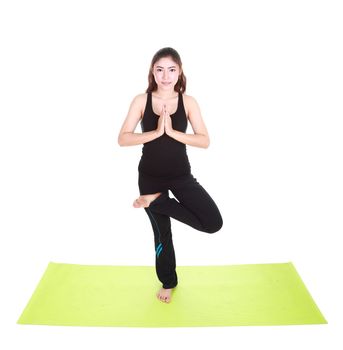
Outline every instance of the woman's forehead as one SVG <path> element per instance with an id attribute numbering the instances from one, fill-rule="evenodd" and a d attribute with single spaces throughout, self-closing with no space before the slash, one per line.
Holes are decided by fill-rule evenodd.
<path id="1" fill-rule="evenodd" d="M 155 67 L 159 66 L 165 68 L 178 67 L 178 64 L 175 62 L 169 57 L 162 57 L 155 63 Z"/>

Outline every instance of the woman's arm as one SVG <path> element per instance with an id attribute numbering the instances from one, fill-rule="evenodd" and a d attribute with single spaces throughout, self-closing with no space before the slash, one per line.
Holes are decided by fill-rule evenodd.
<path id="1" fill-rule="evenodd" d="M 178 141 L 192 146 L 204 148 L 208 148 L 210 143 L 208 132 L 204 122 L 202 118 L 199 106 L 196 100 L 192 96 L 187 96 L 188 118 L 191 124 L 194 134 L 188 134 L 172 129 L 171 118 L 169 115 L 166 118 L 166 126 L 165 128 L 168 135 Z"/>
<path id="2" fill-rule="evenodd" d="M 159 126 L 156 130 L 140 133 L 133 133 L 138 123 L 141 118 L 141 110 L 142 102 L 144 98 L 144 94 L 136 96 L 131 103 L 127 116 L 122 126 L 118 136 L 118 144 L 121 146 L 129 146 L 141 144 L 151 141 L 161 136 L 164 130 L 161 135 L 161 129 L 164 129 L 164 125 L 160 125 L 162 123 L 159 123 Z"/>

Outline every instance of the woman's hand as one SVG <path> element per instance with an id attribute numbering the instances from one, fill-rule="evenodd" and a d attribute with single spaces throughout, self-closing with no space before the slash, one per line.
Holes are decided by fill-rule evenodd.
<path id="1" fill-rule="evenodd" d="M 164 105 L 164 111 L 163 116 L 164 114 L 164 119 L 165 131 L 168 136 L 171 136 L 174 130 L 173 131 L 172 125 L 172 121 L 169 112 L 167 110 L 166 105 Z"/>
<path id="2" fill-rule="evenodd" d="M 161 113 L 158 119 L 157 132 L 158 137 L 162 136 L 164 134 L 165 130 L 165 126 L 164 111 L 164 106 L 161 111 Z"/>

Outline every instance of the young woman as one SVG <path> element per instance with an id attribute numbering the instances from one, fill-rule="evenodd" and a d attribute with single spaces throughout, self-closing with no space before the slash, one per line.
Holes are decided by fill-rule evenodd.
<path id="1" fill-rule="evenodd" d="M 223 224 L 222 217 L 214 201 L 193 175 L 186 150 L 186 145 L 204 148 L 209 147 L 209 135 L 201 115 L 199 107 L 195 99 L 185 94 L 186 86 L 186 78 L 183 72 L 181 59 L 177 51 L 169 47 L 160 49 L 153 57 L 148 76 L 149 85 L 145 93 L 137 95 L 132 101 L 126 118 L 119 133 L 118 142 L 120 146 L 127 146 L 143 144 L 142 154 L 138 168 L 138 183 L 140 195 L 133 203 L 134 208 L 144 208 L 150 220 L 154 234 L 156 257 L 155 257 L 157 276 L 162 283 L 162 287 L 157 294 L 158 299 L 164 302 L 170 302 L 172 289 L 177 285 L 176 263 L 172 237 L 170 217 L 180 221 L 200 231 L 211 233 L 219 231 Z M 195 134 L 186 134 L 188 120 Z M 142 133 L 134 133 L 139 120 L 141 125 Z M 177 199 L 169 197 L 169 189 Z"/>

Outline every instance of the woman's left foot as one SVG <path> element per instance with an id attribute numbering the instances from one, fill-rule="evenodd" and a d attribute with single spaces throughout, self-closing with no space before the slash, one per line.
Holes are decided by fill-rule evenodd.
<path id="1" fill-rule="evenodd" d="M 162 287 L 157 294 L 157 298 L 163 302 L 169 303 L 171 301 L 171 297 L 172 289 L 165 289 Z"/>
<path id="2" fill-rule="evenodd" d="M 158 193 L 145 195 L 143 195 L 139 197 L 134 201 L 133 205 L 135 208 L 148 207 L 149 207 L 150 203 L 154 200 L 161 195 L 161 192 Z"/>

